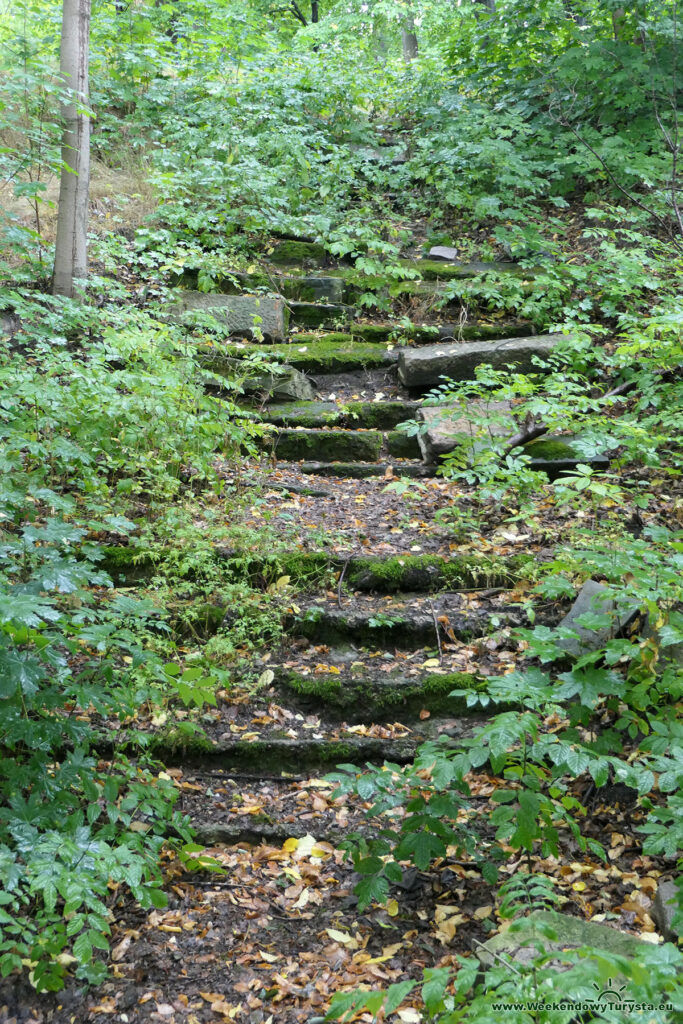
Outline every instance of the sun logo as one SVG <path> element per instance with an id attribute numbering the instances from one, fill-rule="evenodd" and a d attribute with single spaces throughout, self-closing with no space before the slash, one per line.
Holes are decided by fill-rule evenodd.
<path id="1" fill-rule="evenodd" d="M 632 1001 L 623 995 L 626 988 L 626 984 L 617 985 L 611 979 L 607 982 L 607 986 L 603 988 L 597 983 L 592 983 L 592 987 L 597 990 L 597 994 L 593 1001 L 601 1003 L 607 1003 L 611 1005 L 618 1005 L 623 1006 L 623 1004 Z"/>

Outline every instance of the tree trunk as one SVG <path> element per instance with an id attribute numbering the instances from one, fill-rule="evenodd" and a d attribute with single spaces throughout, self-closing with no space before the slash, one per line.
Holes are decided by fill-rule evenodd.
<path id="1" fill-rule="evenodd" d="M 319 4 L 318 0 L 311 0 L 311 23 L 316 25 L 319 21 Z"/>
<path id="2" fill-rule="evenodd" d="M 402 48 L 404 61 L 409 62 L 418 57 L 418 40 L 415 31 L 415 25 L 411 15 L 402 26 Z"/>
<path id="3" fill-rule="evenodd" d="M 61 156 L 62 160 L 53 284 L 53 294 L 73 296 L 79 282 L 87 278 L 87 237 L 90 155 L 90 120 L 85 110 L 88 100 L 88 83 L 90 0 L 63 0 L 62 29 L 60 51 L 60 69 L 67 94 L 61 108 L 63 127 Z"/>

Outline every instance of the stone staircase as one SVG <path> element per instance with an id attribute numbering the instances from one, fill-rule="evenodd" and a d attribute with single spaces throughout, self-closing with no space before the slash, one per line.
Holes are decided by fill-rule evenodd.
<path id="1" fill-rule="evenodd" d="M 420 406 L 424 395 L 448 378 L 460 381 L 475 379 L 477 367 L 487 363 L 497 368 L 512 365 L 522 372 L 539 372 L 563 336 L 537 333 L 511 311 L 503 318 L 462 323 L 454 318 L 454 306 L 443 293 L 449 282 L 490 274 L 522 276 L 527 287 L 533 288 L 533 272 L 512 263 L 455 263 L 432 259 L 403 260 L 404 270 L 415 277 L 392 286 L 393 301 L 419 291 L 432 305 L 428 324 L 413 325 L 400 318 L 364 323 L 355 304 L 368 287 L 353 266 L 332 266 L 322 246 L 307 241 L 283 241 L 269 255 L 270 264 L 258 270 L 223 275 L 213 282 L 220 292 L 203 293 L 195 290 L 199 273 L 189 270 L 179 276 L 175 314 L 183 319 L 199 313 L 222 326 L 231 338 L 201 345 L 197 356 L 207 375 L 207 386 L 221 391 L 221 378 L 243 377 L 243 385 L 263 420 L 276 428 L 264 445 L 279 462 L 297 464 L 300 472 L 322 476 L 357 477 L 383 476 L 390 472 L 408 477 L 432 476 L 439 462 L 433 453 L 448 451 L 448 410 L 440 414 L 438 445 L 396 428 L 405 421 L 421 417 Z M 534 442 L 531 467 L 555 475 L 582 462 L 606 464 L 571 449 L 566 438 Z M 268 368 L 249 377 L 246 368 L 255 359 Z M 517 431 L 511 414 L 508 434 Z"/>

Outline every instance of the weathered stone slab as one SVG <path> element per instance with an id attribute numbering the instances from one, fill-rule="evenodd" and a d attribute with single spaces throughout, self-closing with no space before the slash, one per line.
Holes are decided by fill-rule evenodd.
<path id="1" fill-rule="evenodd" d="M 585 654 L 599 649 L 608 641 L 624 631 L 638 615 L 639 607 L 634 604 L 627 607 L 617 608 L 609 589 L 604 585 L 589 579 L 581 589 L 571 609 L 559 624 L 558 628 L 570 629 L 578 636 L 559 639 L 557 644 L 569 654 L 578 658 Z M 602 625 L 597 618 L 594 624 L 579 625 L 577 620 L 583 616 L 608 616 L 610 621 Z"/>
<path id="2" fill-rule="evenodd" d="M 538 336 L 474 342 L 430 345 L 417 349 L 403 349 L 399 356 L 399 377 L 402 383 L 410 388 L 426 389 L 439 385 L 443 376 L 458 380 L 470 380 L 475 378 L 477 365 L 489 364 L 497 369 L 511 363 L 521 372 L 540 371 L 533 361 L 537 358 L 544 360 L 551 354 L 557 343 L 563 336 L 558 333 Z"/>
<path id="3" fill-rule="evenodd" d="M 424 462 L 428 464 L 434 463 L 439 457 L 453 450 L 463 439 L 463 435 L 470 438 L 479 448 L 484 438 L 474 440 L 482 420 L 486 420 L 486 430 L 489 438 L 515 434 L 515 425 L 511 413 L 511 406 L 509 402 L 475 402 L 469 404 L 467 413 L 459 406 L 423 406 L 418 410 L 417 419 L 429 426 L 426 432 L 418 434 L 418 441 Z"/>
<path id="4" fill-rule="evenodd" d="M 355 312 L 354 307 L 342 304 L 291 301 L 289 305 L 293 324 L 304 327 L 323 328 L 329 330 L 339 330 L 350 322 L 354 318 Z"/>
<path id="5" fill-rule="evenodd" d="M 559 953 L 588 946 L 605 952 L 631 958 L 648 945 L 635 937 L 605 925 L 550 911 L 535 911 L 514 927 L 514 929 L 495 936 L 478 949 L 477 956 L 485 966 L 504 963 L 530 964 L 539 954 L 539 947 L 543 954 L 558 952 L 558 959 L 547 964 L 560 970 L 569 968 L 570 964 L 562 964 Z M 550 928 L 558 935 L 557 939 L 549 939 Z"/>
<path id="6" fill-rule="evenodd" d="M 204 353 L 199 356 L 200 365 L 215 374 L 232 379 L 241 379 L 244 394 L 272 397 L 284 402 L 293 401 L 311 401 L 316 395 L 312 384 L 305 374 L 294 367 L 284 364 L 280 365 L 277 372 L 258 373 L 244 379 L 245 365 L 242 360 L 225 356 L 219 353 L 214 355 Z M 207 377 L 207 387 L 212 388 L 221 387 Z"/>
<path id="7" fill-rule="evenodd" d="M 179 313 L 197 312 L 206 313 L 228 329 L 231 334 L 254 337 L 260 332 L 271 341 L 284 341 L 287 333 L 288 311 L 284 299 L 277 296 L 230 295 L 187 291 L 179 295 Z M 255 317 L 260 319 L 255 324 Z"/>
<path id="8" fill-rule="evenodd" d="M 677 914 L 679 905 L 677 887 L 674 881 L 664 881 L 659 883 L 657 893 L 651 909 L 651 915 L 658 927 L 659 931 L 667 941 L 676 942 L 682 934 L 681 922 L 674 924 L 674 918 Z"/>
<path id="9" fill-rule="evenodd" d="M 378 459 L 384 435 L 376 431 L 351 430 L 293 429 L 284 428 L 277 431 L 275 442 L 275 452 L 279 458 L 296 461 L 306 459 L 315 456 L 327 462 L 361 462 Z M 266 445 L 270 445 L 270 439 L 266 439 Z"/>
<path id="10" fill-rule="evenodd" d="M 343 302 L 345 285 L 345 281 L 340 277 L 328 276 L 305 276 L 301 277 L 284 277 L 280 279 L 280 286 L 283 293 L 287 298 L 307 303 L 318 303 L 339 304 Z"/>

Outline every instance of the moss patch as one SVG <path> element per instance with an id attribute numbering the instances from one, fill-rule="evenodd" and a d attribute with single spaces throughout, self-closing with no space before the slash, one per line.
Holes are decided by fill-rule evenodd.
<path id="1" fill-rule="evenodd" d="M 581 460 L 583 457 L 571 443 L 557 439 L 542 439 L 526 444 L 523 449 L 524 453 L 538 459 L 542 459 L 546 461 L 564 461 Z"/>
<path id="2" fill-rule="evenodd" d="M 277 243 L 273 251 L 268 258 L 275 265 L 324 265 L 327 261 L 328 255 L 324 246 L 318 243 L 301 241 L 286 240 Z"/>

